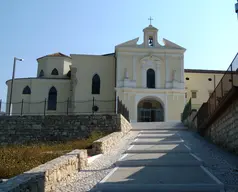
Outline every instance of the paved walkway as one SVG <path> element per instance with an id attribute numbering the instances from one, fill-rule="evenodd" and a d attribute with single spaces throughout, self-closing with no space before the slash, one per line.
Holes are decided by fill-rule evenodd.
<path id="1" fill-rule="evenodd" d="M 137 123 L 133 125 L 134 131 L 139 131 L 139 133 L 120 159 L 116 162 L 116 166 L 104 179 L 100 181 L 92 191 L 104 192 L 115 191 L 141 191 L 145 192 L 152 191 L 184 191 L 195 192 L 210 191 L 212 192 L 224 190 L 224 184 L 206 168 L 204 161 L 199 156 L 198 152 L 193 151 L 192 142 L 190 142 L 192 134 L 188 134 L 185 127 L 180 123 Z"/>

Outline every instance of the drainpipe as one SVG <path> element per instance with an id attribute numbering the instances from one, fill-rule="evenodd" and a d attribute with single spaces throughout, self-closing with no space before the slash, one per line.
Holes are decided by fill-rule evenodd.
<path id="1" fill-rule="evenodd" d="M 216 87 L 216 76 L 214 74 L 214 91 Z"/>

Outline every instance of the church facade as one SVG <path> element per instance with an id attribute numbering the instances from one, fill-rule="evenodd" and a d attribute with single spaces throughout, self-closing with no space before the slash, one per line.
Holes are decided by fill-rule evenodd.
<path id="1" fill-rule="evenodd" d="M 69 110 L 70 113 L 91 113 L 92 109 L 92 104 L 85 101 L 95 99 L 95 104 L 98 108 L 98 113 L 117 112 L 117 97 L 128 108 L 131 122 L 166 121 L 180 121 L 181 115 L 188 98 L 192 97 L 194 106 L 197 109 L 208 99 L 209 95 L 220 80 L 224 71 L 200 70 L 184 69 L 184 54 L 186 49 L 166 39 L 163 39 L 164 45 L 159 44 L 158 39 L 158 29 L 150 25 L 143 30 L 144 35 L 143 44 L 137 44 L 139 37 L 116 46 L 114 53 L 103 55 L 92 55 L 72 54 L 69 56 L 59 53 L 45 56 L 37 59 L 38 64 L 37 77 L 33 78 L 26 78 L 14 79 L 11 114 L 29 114 L 34 115 L 41 114 L 46 106 L 46 114 L 61 114 Z M 11 79 L 6 82 L 8 89 L 7 103 L 9 103 L 9 98 L 11 87 Z M 24 101 L 24 106 L 22 107 L 21 101 Z"/>

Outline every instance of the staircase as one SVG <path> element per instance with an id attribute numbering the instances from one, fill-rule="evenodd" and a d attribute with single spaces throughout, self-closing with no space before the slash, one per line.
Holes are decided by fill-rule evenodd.
<path id="1" fill-rule="evenodd" d="M 125 152 L 123 156 L 116 162 L 116 166 L 96 187 L 93 191 L 109 192 L 113 191 L 117 192 L 121 191 L 130 192 L 134 191 L 141 192 L 157 191 L 170 192 L 186 191 L 193 192 L 216 192 L 224 190 L 224 185 L 203 166 L 203 161 L 193 153 L 191 149 L 184 143 L 183 136 L 183 132 L 187 130 L 180 122 L 162 122 L 160 123 L 132 123 L 133 131 L 139 131 L 138 135 Z"/>

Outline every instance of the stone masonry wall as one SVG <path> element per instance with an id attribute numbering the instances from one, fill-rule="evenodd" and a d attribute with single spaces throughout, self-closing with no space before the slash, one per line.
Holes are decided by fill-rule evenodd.
<path id="1" fill-rule="evenodd" d="M 85 115 L 65 116 L 66 115 L 55 116 L 0 116 L 0 144 L 21 144 L 33 142 L 54 141 L 62 141 L 88 137 L 92 131 L 103 131 L 108 133 L 120 130 L 120 115 L 114 115 Z"/>
<path id="2" fill-rule="evenodd" d="M 80 170 L 84 169 L 88 166 L 87 151 L 85 150 L 75 150 L 73 151 L 46 163 L 24 173 L 10 179 L 0 184 L 0 192 L 39 192 L 51 192 L 55 191 L 55 187 L 60 183 L 64 182 L 66 185 L 70 181 L 71 177 L 75 174 Z"/>
<path id="3" fill-rule="evenodd" d="M 75 173 L 88 167 L 88 159 L 87 150 L 75 150 L 55 159 L 30 170 L 22 174 L 16 176 L 0 184 L 0 192 L 13 192 L 17 191 L 40 192 L 51 192 L 55 191 L 55 187 L 60 183 L 67 184 Z M 107 126 L 114 125 L 114 121 L 117 121 L 116 131 L 94 142 L 93 147 L 97 153 L 105 153 L 112 148 L 118 143 L 120 139 L 130 131 L 132 127 L 130 123 L 121 115 L 116 115 L 107 117 Z M 73 119 L 80 119 L 80 117 L 76 117 Z M 57 131 L 59 128 L 59 122 L 58 122 Z M 11 126 L 15 129 L 18 126 Z M 62 116 L 63 120 L 61 122 L 65 120 Z M 98 121 L 100 119 L 98 116 Z M 28 133 L 24 135 L 28 135 Z M 20 133 L 24 134 L 23 132 Z M 12 121 L 9 122 L 12 123 Z"/>
<path id="4" fill-rule="evenodd" d="M 124 135 L 126 135 L 132 128 L 131 124 L 121 115 L 120 116 L 120 129 L 121 131 L 114 132 L 106 136 L 95 141 L 94 140 L 93 146 L 93 150 L 95 154 L 99 154 L 102 153 L 102 154 L 106 153 L 116 145 Z"/>
<path id="5" fill-rule="evenodd" d="M 232 102 L 232 103 L 222 114 L 208 129 L 206 133 L 206 136 L 210 138 L 213 142 L 221 146 L 226 148 L 231 151 L 237 152 L 238 154 L 238 99 L 237 99 Z"/>

